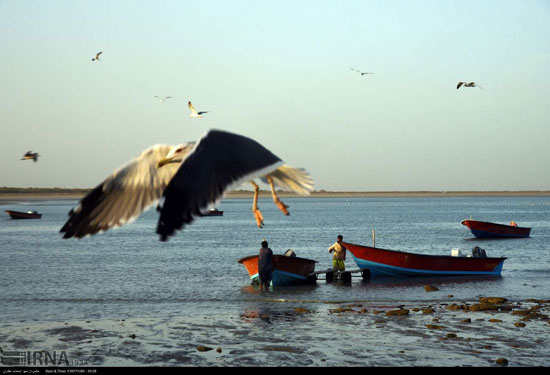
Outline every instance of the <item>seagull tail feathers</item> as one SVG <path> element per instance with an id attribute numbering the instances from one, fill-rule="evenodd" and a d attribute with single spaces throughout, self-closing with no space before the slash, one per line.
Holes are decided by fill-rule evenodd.
<path id="1" fill-rule="evenodd" d="M 309 195 L 313 191 L 314 185 L 314 181 L 308 172 L 302 168 L 296 168 L 285 164 L 269 174 L 272 178 L 275 185 L 280 188 L 288 191 L 292 191 L 303 196 Z M 267 182 L 265 178 L 261 178 L 263 182 Z"/>

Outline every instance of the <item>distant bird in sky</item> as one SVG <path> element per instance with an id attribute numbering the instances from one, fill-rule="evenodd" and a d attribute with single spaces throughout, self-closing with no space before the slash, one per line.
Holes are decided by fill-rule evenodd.
<path id="1" fill-rule="evenodd" d="M 482 87 L 478 85 L 474 82 L 459 82 L 457 86 L 457 91 L 461 86 L 468 87 L 480 87 L 478 88 L 482 89 Z"/>
<path id="2" fill-rule="evenodd" d="M 306 170 L 285 165 L 282 160 L 256 141 L 247 137 L 219 130 L 210 130 L 197 142 L 190 142 L 173 146 L 160 144 L 155 145 L 145 150 L 138 156 L 116 170 L 84 197 L 80 200 L 79 205 L 69 212 L 69 218 L 60 231 L 64 238 L 80 238 L 123 225 L 134 220 L 155 203 L 160 202 L 157 208 L 159 215 L 156 232 L 162 242 L 166 240 L 202 214 L 205 208 L 216 204 L 226 192 L 248 181 L 255 187 L 253 207 L 253 211 L 258 227 L 263 227 L 263 217 L 257 205 L 259 189 L 253 179 L 258 178 L 270 185 L 273 201 L 285 215 L 288 215 L 287 205 L 280 201 L 276 193 L 275 186 L 302 195 L 308 195 L 313 189 L 313 180 Z"/>
<path id="3" fill-rule="evenodd" d="M 95 57 L 96 58 L 92 58 L 92 61 L 100 61 L 99 56 L 104 52 L 98 52 Z"/>
<path id="4" fill-rule="evenodd" d="M 353 68 L 350 69 L 354 71 L 355 71 L 361 74 L 362 75 L 371 74 L 375 74 L 371 72 L 362 72 Z"/>
<path id="5" fill-rule="evenodd" d="M 24 154 L 22 159 L 20 160 L 34 160 L 34 162 L 37 162 L 39 155 L 38 153 L 34 153 L 31 151 L 29 151 Z"/>
<path id="6" fill-rule="evenodd" d="M 190 116 L 191 117 L 203 117 L 202 114 L 209 112 L 207 111 L 203 111 L 197 112 L 191 102 L 190 100 L 188 103 L 188 106 L 191 111 Z"/>
<path id="7" fill-rule="evenodd" d="M 164 103 L 166 99 L 172 98 L 171 96 L 167 96 L 163 98 L 160 97 L 156 95 L 154 97 L 158 98 L 160 102 Z"/>

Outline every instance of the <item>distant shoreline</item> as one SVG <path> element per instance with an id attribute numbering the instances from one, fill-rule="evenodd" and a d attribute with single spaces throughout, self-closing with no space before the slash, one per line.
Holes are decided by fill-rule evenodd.
<path id="1" fill-rule="evenodd" d="M 305 198 L 358 198 L 381 197 L 489 197 L 493 196 L 498 197 L 543 196 L 550 196 L 550 191 L 388 191 L 366 192 L 335 192 L 322 190 L 313 192 Z M 55 200 L 59 199 L 72 200 L 78 200 L 84 197 L 91 189 L 47 189 L 31 188 L 27 189 L 21 188 L 0 188 L 0 204 L 11 203 L 21 201 L 46 200 Z M 254 195 L 252 191 L 241 191 L 232 191 L 226 194 L 225 199 L 238 198 L 250 198 Z M 281 197 L 302 197 L 295 194 L 281 191 L 277 193 Z M 271 197 L 270 191 L 260 191 L 260 198 Z"/>

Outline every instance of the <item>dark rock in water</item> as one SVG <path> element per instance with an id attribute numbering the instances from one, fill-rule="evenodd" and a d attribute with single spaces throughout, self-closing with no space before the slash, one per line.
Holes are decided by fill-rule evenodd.
<path id="1" fill-rule="evenodd" d="M 531 312 L 528 310 L 514 310 L 510 313 L 513 315 L 526 316 L 530 314 Z"/>
<path id="2" fill-rule="evenodd" d="M 348 312 L 355 311 L 351 308 L 343 307 L 342 308 L 330 309 L 329 310 L 330 313 L 337 313 Z"/>
<path id="3" fill-rule="evenodd" d="M 201 345 L 199 345 L 195 348 L 199 351 L 202 352 L 206 352 L 212 350 L 213 350 L 213 348 Z"/>
<path id="4" fill-rule="evenodd" d="M 434 311 L 434 309 L 432 308 L 426 308 L 422 310 L 423 314 L 432 314 Z"/>
<path id="5" fill-rule="evenodd" d="M 498 365 L 503 366 L 507 366 L 508 364 L 508 360 L 505 358 L 500 358 L 495 361 Z"/>
<path id="6" fill-rule="evenodd" d="M 471 323 L 471 319 L 469 318 L 465 319 L 464 319 L 460 322 L 463 323 Z"/>
<path id="7" fill-rule="evenodd" d="M 431 285 L 424 285 L 424 289 L 428 292 L 436 291 L 440 290 L 436 287 Z"/>
<path id="8" fill-rule="evenodd" d="M 453 333 L 449 333 L 445 336 L 448 338 L 456 338 L 458 337 L 457 334 Z"/>
<path id="9" fill-rule="evenodd" d="M 135 339 L 137 336 L 135 334 L 131 334 L 127 337 L 131 337 L 129 338 Z"/>
<path id="10" fill-rule="evenodd" d="M 215 352 L 222 353 L 222 349 L 223 348 L 219 347 L 215 350 L 217 351 Z"/>
<path id="11" fill-rule="evenodd" d="M 487 321 L 494 323 L 498 323 L 503 321 L 499 319 L 498 319 L 490 319 Z"/>
<path id="12" fill-rule="evenodd" d="M 396 310 L 387 311 L 385 315 L 388 316 L 401 316 L 408 315 L 410 310 L 401 308 Z"/>
<path id="13" fill-rule="evenodd" d="M 441 329 L 444 327 L 442 326 L 437 325 L 429 324 L 425 326 L 430 329 Z"/>
<path id="14" fill-rule="evenodd" d="M 513 324 L 517 327 L 520 327 L 521 328 L 526 326 L 526 324 L 522 322 L 516 322 Z"/>
<path id="15" fill-rule="evenodd" d="M 500 297 L 481 297 L 480 296 L 479 301 L 483 303 L 498 304 L 502 304 L 507 302 L 508 301 L 506 298 Z"/>
<path id="16" fill-rule="evenodd" d="M 468 309 L 470 310 L 468 311 L 481 311 L 494 310 L 498 310 L 498 308 L 494 305 L 490 303 L 486 302 L 481 302 L 481 303 L 470 305 Z"/>

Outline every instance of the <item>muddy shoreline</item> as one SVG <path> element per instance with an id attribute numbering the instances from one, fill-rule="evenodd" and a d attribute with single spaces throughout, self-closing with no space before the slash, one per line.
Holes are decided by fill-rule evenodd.
<path id="1" fill-rule="evenodd" d="M 257 303 L 241 311 L 230 310 L 223 315 L 197 313 L 183 316 L 134 317 L 126 319 L 95 319 L 76 321 L 21 322 L 0 325 L 0 341 L 11 350 L 31 351 L 36 350 L 65 351 L 69 361 L 80 366 L 298 366 L 326 367 L 381 366 L 399 367 L 422 366 L 455 367 L 550 366 L 548 300 L 530 300 L 510 302 L 501 299 L 488 302 L 487 300 L 455 301 L 450 295 L 435 303 L 353 302 L 296 301 L 281 299 L 270 299 L 268 292 L 259 296 Z"/>

